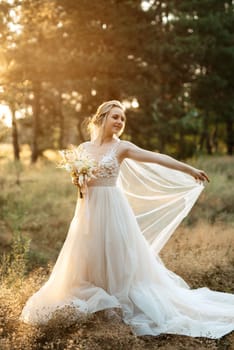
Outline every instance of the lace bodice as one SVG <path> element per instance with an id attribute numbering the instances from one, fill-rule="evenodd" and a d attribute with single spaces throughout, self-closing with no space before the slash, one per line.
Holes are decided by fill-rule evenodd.
<path id="1" fill-rule="evenodd" d="M 97 148 L 95 151 L 90 146 L 91 142 L 86 142 L 81 145 L 82 147 L 81 149 L 91 158 L 96 161 L 97 165 L 97 170 L 95 173 L 96 178 L 92 179 L 88 182 L 88 186 L 115 186 L 118 177 L 120 165 L 116 156 L 117 149 L 121 140 L 117 140 L 108 150 L 101 154 Z"/>

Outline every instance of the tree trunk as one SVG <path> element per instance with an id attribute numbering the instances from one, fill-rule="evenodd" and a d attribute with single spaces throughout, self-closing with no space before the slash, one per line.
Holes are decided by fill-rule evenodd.
<path id="1" fill-rule="evenodd" d="M 38 144 L 39 127 L 40 109 L 40 99 L 41 87 L 39 82 L 35 82 L 34 85 L 34 95 L 33 112 L 33 116 L 32 135 L 32 140 L 31 151 L 32 149 L 31 158 L 31 162 L 34 163 L 37 161 L 39 155 Z"/>
<path id="2" fill-rule="evenodd" d="M 160 135 L 159 140 L 159 153 L 164 153 L 165 148 L 166 144 L 166 141 L 164 135 Z"/>
<path id="3" fill-rule="evenodd" d="M 217 153 L 218 151 L 218 124 L 216 121 L 215 126 L 215 128 L 213 133 L 212 136 L 212 143 L 214 152 Z"/>
<path id="4" fill-rule="evenodd" d="M 212 155 L 213 151 L 212 153 L 212 147 L 210 139 L 210 135 L 207 129 L 206 136 L 206 145 L 207 153 L 210 155 Z"/>
<path id="5" fill-rule="evenodd" d="M 58 109 L 59 117 L 59 133 L 60 131 L 59 138 L 59 148 L 62 149 L 63 149 L 64 145 L 64 117 L 62 105 L 62 97 L 60 92 L 59 97 Z"/>
<path id="6" fill-rule="evenodd" d="M 201 132 L 198 144 L 199 144 L 199 148 L 198 146 L 199 151 L 203 151 L 204 142 L 205 138 L 204 130 L 201 131 L 203 132 Z"/>
<path id="7" fill-rule="evenodd" d="M 234 145 L 234 137 L 233 122 L 230 118 L 228 121 L 227 119 L 226 125 L 227 139 L 226 137 L 227 149 L 227 154 L 229 155 L 233 155 Z"/>
<path id="8" fill-rule="evenodd" d="M 178 153 L 178 157 L 179 159 L 183 159 L 187 157 L 187 154 L 185 154 L 186 144 L 185 146 L 184 134 L 185 136 L 182 126 L 180 126 L 179 133 L 179 142 Z"/>
<path id="9" fill-rule="evenodd" d="M 14 153 L 14 160 L 18 161 L 19 159 L 20 161 L 20 151 L 18 139 L 18 132 L 16 119 L 15 114 L 15 109 L 12 105 L 11 107 L 12 119 L 12 141 Z"/>
<path id="10" fill-rule="evenodd" d="M 208 117 L 207 115 L 204 115 L 203 120 L 204 120 L 202 133 L 201 133 L 199 145 L 200 150 L 204 149 L 203 148 L 204 143 L 205 143 L 206 149 L 208 154 L 211 155 L 212 153 L 212 147 L 211 143 L 209 130 Z"/>

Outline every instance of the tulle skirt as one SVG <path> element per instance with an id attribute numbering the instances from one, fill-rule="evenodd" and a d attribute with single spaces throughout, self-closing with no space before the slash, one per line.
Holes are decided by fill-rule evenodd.
<path id="1" fill-rule="evenodd" d="M 46 324 L 56 312 L 62 311 L 64 317 L 74 321 L 85 315 L 109 308 L 121 308 L 123 321 L 131 326 L 133 333 L 137 335 L 158 335 L 162 333 L 180 334 L 200 337 L 219 338 L 234 329 L 234 295 L 212 291 L 207 288 L 190 289 L 183 279 L 165 267 L 158 256 L 154 254 L 141 232 L 133 212 L 124 195 L 118 187 L 112 186 L 89 187 L 88 192 L 84 199 L 78 200 L 74 217 L 70 225 L 68 234 L 49 279 L 27 302 L 20 317 L 22 321 L 32 324 Z"/>

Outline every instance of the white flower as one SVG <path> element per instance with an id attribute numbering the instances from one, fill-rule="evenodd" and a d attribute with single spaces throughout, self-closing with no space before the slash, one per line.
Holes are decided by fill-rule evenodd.
<path id="1" fill-rule="evenodd" d="M 67 163 L 66 165 L 65 163 L 65 169 L 67 172 L 71 172 L 73 170 L 73 166 L 71 164 Z"/>
<path id="2" fill-rule="evenodd" d="M 75 160 L 74 162 L 74 166 L 78 169 L 82 167 L 83 166 L 83 162 L 80 160 Z"/>

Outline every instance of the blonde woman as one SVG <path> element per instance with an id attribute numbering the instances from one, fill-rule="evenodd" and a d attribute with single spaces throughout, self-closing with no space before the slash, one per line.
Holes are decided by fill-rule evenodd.
<path id="1" fill-rule="evenodd" d="M 126 118 L 124 108 L 120 101 L 106 101 L 100 106 L 90 122 L 91 140 L 78 146 L 78 152 L 94 160 L 96 165 L 95 176 L 87 182 L 83 198 L 78 198 L 75 214 L 70 226 L 67 237 L 48 281 L 27 301 L 20 318 L 25 322 L 33 324 L 43 324 L 52 318 L 56 311 L 62 311 L 63 317 L 69 321 L 79 320 L 82 316 L 92 314 L 105 309 L 110 317 L 120 315 L 123 322 L 131 326 L 133 333 L 137 335 L 158 335 L 162 333 L 168 333 L 215 338 L 219 338 L 234 329 L 234 295 L 212 291 L 207 288 L 191 289 L 182 278 L 168 270 L 157 255 L 176 228 L 192 207 L 202 190 L 204 182 L 210 180 L 205 172 L 163 154 L 148 151 L 140 148 L 128 141 L 121 141 L 119 137 L 124 129 Z M 79 179 L 75 176 L 72 181 L 75 185 L 79 185 Z"/>

